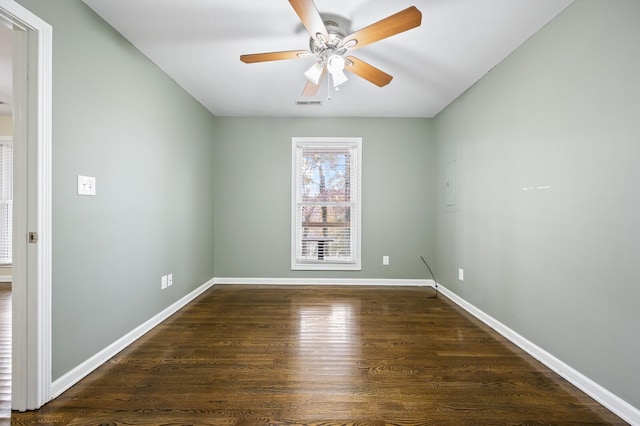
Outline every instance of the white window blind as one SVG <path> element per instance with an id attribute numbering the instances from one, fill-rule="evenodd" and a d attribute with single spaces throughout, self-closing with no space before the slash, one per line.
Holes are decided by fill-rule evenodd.
<path id="1" fill-rule="evenodd" d="M 0 143 L 0 264 L 12 264 L 12 224 L 13 202 L 13 146 L 11 142 L 4 141 Z"/>
<path id="2" fill-rule="evenodd" d="M 292 269 L 360 269 L 360 180 L 361 138 L 293 138 L 293 192 Z"/>

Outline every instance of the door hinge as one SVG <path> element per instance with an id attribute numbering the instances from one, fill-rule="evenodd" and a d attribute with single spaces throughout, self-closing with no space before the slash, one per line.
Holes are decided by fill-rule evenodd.
<path id="1" fill-rule="evenodd" d="M 34 244 L 38 242 L 38 233 L 36 232 L 29 232 L 28 235 L 28 242 L 32 244 Z"/>

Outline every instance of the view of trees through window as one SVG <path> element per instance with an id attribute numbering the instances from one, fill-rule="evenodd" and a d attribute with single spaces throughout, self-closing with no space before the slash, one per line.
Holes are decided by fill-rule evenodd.
<path id="1" fill-rule="evenodd" d="M 303 148 L 301 155 L 302 166 L 300 171 L 301 201 L 299 205 L 301 219 L 301 249 L 300 258 L 307 260 L 313 260 L 348 261 L 352 259 L 351 248 L 351 234 L 350 230 L 352 206 L 351 179 L 351 153 L 349 149 L 323 148 Z"/>
<path id="2" fill-rule="evenodd" d="M 361 138 L 354 137 L 330 138 L 292 138 L 292 215 L 292 254 L 291 261 L 292 269 L 309 270 L 361 270 L 360 239 L 360 206 Z"/>

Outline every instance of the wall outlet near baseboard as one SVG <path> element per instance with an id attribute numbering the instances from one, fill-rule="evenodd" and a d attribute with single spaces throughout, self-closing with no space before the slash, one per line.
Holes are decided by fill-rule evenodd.
<path id="1" fill-rule="evenodd" d="M 172 286 L 173 282 L 173 275 L 171 274 L 170 273 L 167 277 L 167 286 Z"/>
<path id="2" fill-rule="evenodd" d="M 165 275 L 161 277 L 161 289 L 166 289 L 168 285 L 168 277 L 169 276 Z"/>
<path id="3" fill-rule="evenodd" d="M 460 281 L 464 281 L 464 270 L 461 268 L 459 268 L 458 274 L 458 278 Z"/>
<path id="4" fill-rule="evenodd" d="M 383 256 L 383 264 L 384 266 L 388 266 L 390 263 L 390 261 L 389 256 Z"/>

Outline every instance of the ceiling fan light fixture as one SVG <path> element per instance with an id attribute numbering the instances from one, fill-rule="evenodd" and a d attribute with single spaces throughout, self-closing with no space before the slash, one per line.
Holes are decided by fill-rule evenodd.
<path id="1" fill-rule="evenodd" d="M 348 78 L 345 74 L 344 72 L 341 72 L 336 74 L 332 74 L 333 84 L 335 89 L 338 90 L 338 86 L 339 86 L 348 80 Z"/>
<path id="2" fill-rule="evenodd" d="M 323 72 L 324 67 L 323 66 L 320 62 L 316 62 L 304 73 L 307 78 L 313 83 L 317 85 L 318 85 Z"/>
<path id="3" fill-rule="evenodd" d="M 327 71 L 331 74 L 334 84 L 334 88 L 336 88 L 340 85 L 348 80 L 348 79 L 344 72 L 345 64 L 345 60 L 342 56 L 338 55 L 332 55 L 327 62 Z"/>
<path id="4" fill-rule="evenodd" d="M 302 96 L 314 96 L 325 73 L 329 73 L 329 89 L 332 84 L 335 90 L 348 79 L 344 72 L 346 68 L 356 75 L 380 87 L 387 85 L 393 77 L 370 64 L 351 56 L 344 58 L 343 56 L 348 50 L 357 49 L 417 27 L 421 25 L 422 13 L 413 5 L 350 34 L 351 21 L 337 14 L 319 14 L 314 0 L 288 0 L 309 34 L 309 50 L 269 52 L 245 55 L 240 55 L 240 60 L 245 63 L 251 63 L 302 58 L 314 56 L 318 62 L 304 73 L 308 80 Z"/>
<path id="5" fill-rule="evenodd" d="M 341 72 L 344 70 L 345 64 L 345 60 L 342 56 L 334 54 L 328 58 L 327 64 L 327 68 L 329 72 L 333 75 L 335 73 Z"/>

